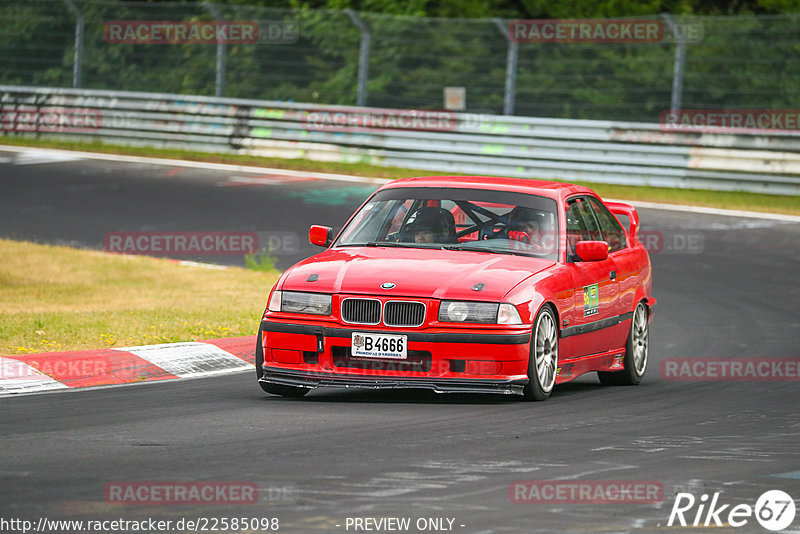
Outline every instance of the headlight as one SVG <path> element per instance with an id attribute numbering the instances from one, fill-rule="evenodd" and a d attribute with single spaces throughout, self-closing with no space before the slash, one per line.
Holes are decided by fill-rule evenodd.
<path id="1" fill-rule="evenodd" d="M 493 324 L 497 324 L 499 304 L 495 303 L 455 301 L 442 301 L 439 310 L 439 321 L 448 322 L 464 322 Z"/>
<path id="2" fill-rule="evenodd" d="M 332 295 L 317 293 L 291 292 L 285 291 L 274 291 L 270 299 L 268 307 L 270 311 L 278 311 L 296 313 L 302 313 L 324 315 L 330 315 L 332 308 Z"/>

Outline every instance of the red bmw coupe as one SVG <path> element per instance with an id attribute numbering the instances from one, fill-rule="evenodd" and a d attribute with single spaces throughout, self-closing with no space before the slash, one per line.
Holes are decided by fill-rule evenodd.
<path id="1" fill-rule="evenodd" d="M 394 181 L 382 187 L 366 200 L 334 238 L 331 227 L 311 226 L 309 241 L 326 249 L 288 269 L 273 288 L 258 331 L 256 369 L 259 384 L 267 393 L 298 397 L 318 387 L 383 388 L 426 388 L 438 392 L 517 394 L 532 400 L 546 400 L 556 385 L 596 370 L 603 384 L 638 384 L 644 379 L 648 360 L 648 331 L 655 301 L 651 294 L 652 274 L 648 252 L 637 238 L 639 221 L 636 209 L 627 204 L 602 201 L 590 188 L 554 182 L 490 177 L 421 177 Z"/>

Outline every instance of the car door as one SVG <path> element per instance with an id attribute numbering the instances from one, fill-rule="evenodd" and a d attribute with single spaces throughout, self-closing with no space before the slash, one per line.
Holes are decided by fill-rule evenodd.
<path id="1" fill-rule="evenodd" d="M 579 261 L 574 251 L 576 242 L 585 240 L 598 241 L 604 240 L 598 221 L 587 198 L 583 196 L 568 198 L 566 210 L 567 254 L 568 267 L 572 275 L 573 285 L 573 305 L 571 317 L 567 318 L 568 324 L 563 326 L 562 337 L 575 337 L 571 340 L 572 354 L 577 357 L 600 353 L 612 349 L 612 337 L 609 332 L 609 327 L 619 313 L 618 304 L 618 286 L 615 260 L 612 255 L 602 261 Z"/>
<path id="2" fill-rule="evenodd" d="M 599 199 L 592 196 L 587 196 L 588 203 L 592 210 L 598 222 L 603 239 L 609 243 L 609 256 L 613 258 L 617 274 L 618 298 L 618 311 L 622 320 L 615 326 L 609 327 L 609 335 L 611 339 L 611 348 L 624 348 L 630 325 L 629 317 L 635 306 L 635 296 L 641 274 L 640 259 L 637 253 L 628 243 L 626 233 L 619 221 Z"/>

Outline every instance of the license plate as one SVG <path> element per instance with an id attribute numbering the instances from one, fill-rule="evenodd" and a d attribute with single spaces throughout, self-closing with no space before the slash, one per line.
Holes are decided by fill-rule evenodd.
<path id="1" fill-rule="evenodd" d="M 381 334 L 357 332 L 353 332 L 351 338 L 351 353 L 353 357 L 403 359 L 407 358 L 407 335 Z"/>

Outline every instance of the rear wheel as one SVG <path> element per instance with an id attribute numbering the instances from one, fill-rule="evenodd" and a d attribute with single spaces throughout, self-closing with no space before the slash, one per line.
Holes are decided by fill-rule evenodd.
<path id="1" fill-rule="evenodd" d="M 624 357 L 624 370 L 614 372 L 598 372 L 599 381 L 605 385 L 636 385 L 642 382 L 645 374 L 648 360 L 649 334 L 648 310 L 644 302 L 639 302 L 634 311 L 630 330 L 626 344 L 626 351 Z"/>
<path id="2" fill-rule="evenodd" d="M 260 380 L 263 376 L 263 363 L 264 359 L 262 341 L 262 329 L 259 327 L 255 352 L 255 359 L 256 375 L 259 380 L 259 384 L 263 391 L 267 393 L 287 397 L 303 397 L 309 392 L 309 388 L 304 388 L 289 386 L 270 384 L 262 382 Z"/>
<path id="3" fill-rule="evenodd" d="M 532 332 L 528 372 L 529 383 L 523 389 L 524 399 L 542 401 L 548 398 L 554 386 L 556 370 L 558 359 L 558 331 L 555 316 L 550 306 L 544 305 L 537 315 Z"/>

